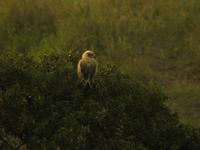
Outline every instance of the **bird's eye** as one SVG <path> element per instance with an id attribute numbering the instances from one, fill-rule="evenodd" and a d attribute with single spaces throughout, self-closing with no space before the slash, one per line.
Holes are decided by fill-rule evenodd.
<path id="1" fill-rule="evenodd" d="M 92 53 L 88 53 L 89 58 L 90 57 L 93 57 L 93 54 Z"/>

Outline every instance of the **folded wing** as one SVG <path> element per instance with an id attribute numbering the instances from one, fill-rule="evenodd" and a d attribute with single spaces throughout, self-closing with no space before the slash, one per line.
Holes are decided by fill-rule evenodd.
<path id="1" fill-rule="evenodd" d="M 97 68 L 97 64 L 96 60 L 88 60 L 82 59 L 79 61 L 78 70 L 78 74 L 79 78 L 86 80 L 91 80 L 96 74 Z"/>

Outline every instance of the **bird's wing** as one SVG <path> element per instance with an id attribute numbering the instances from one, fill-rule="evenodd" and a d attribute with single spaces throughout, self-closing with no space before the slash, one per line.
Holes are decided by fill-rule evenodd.
<path id="1" fill-rule="evenodd" d="M 97 69 L 97 61 L 94 59 L 81 59 L 79 62 L 79 73 L 78 73 L 80 78 L 87 79 L 91 79 L 96 75 Z"/>
<path id="2" fill-rule="evenodd" d="M 97 61 L 94 59 L 93 58 L 90 62 L 90 66 L 89 70 L 90 70 L 91 77 L 94 77 L 96 75 L 97 71 Z"/>
<path id="3" fill-rule="evenodd" d="M 87 79 L 88 71 L 88 62 L 86 60 L 82 59 L 79 61 L 79 63 L 78 68 L 79 66 L 78 72 L 79 70 L 79 76 L 80 76 L 85 79 Z"/>

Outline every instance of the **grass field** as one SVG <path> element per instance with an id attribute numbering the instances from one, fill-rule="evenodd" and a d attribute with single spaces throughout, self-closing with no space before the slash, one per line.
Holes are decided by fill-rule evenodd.
<path id="1" fill-rule="evenodd" d="M 36 60 L 41 55 L 57 52 L 68 51 L 74 51 L 81 52 L 86 49 L 93 49 L 97 54 L 99 62 L 111 62 L 118 65 L 132 76 L 140 79 L 146 82 L 155 82 L 161 86 L 169 97 L 167 104 L 172 110 L 178 112 L 181 118 L 184 123 L 195 127 L 200 127 L 200 77 L 199 75 L 200 71 L 199 67 L 200 63 L 200 25 L 200 1 L 198 0 L 139 0 L 79 0 L 37 0 L 33 1 L 23 0 L 6 0 L 0 1 L 0 51 L 16 51 L 28 54 L 34 56 Z"/>

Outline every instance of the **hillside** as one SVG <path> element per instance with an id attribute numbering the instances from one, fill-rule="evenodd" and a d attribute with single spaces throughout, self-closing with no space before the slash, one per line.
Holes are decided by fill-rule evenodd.
<path id="1" fill-rule="evenodd" d="M 36 0 L 31 2 L 26 0 L 11 0 L 7 1 L 0 1 L 0 47 L 1 51 L 8 51 L 24 53 L 34 57 L 38 61 L 41 55 L 65 51 L 66 53 L 70 51 L 79 53 L 86 49 L 92 49 L 96 51 L 99 61 L 104 62 L 113 63 L 120 66 L 120 68 L 131 76 L 147 83 L 156 83 L 163 87 L 165 93 L 170 97 L 166 103 L 171 109 L 179 114 L 183 123 L 196 127 L 200 127 L 200 114 L 199 103 L 200 93 L 199 79 L 200 49 L 199 44 L 200 38 L 199 34 L 200 30 L 199 24 L 200 24 L 200 0 L 190 0 L 186 1 L 180 0 L 158 0 L 125 0 L 121 1 L 115 0 L 77 0 L 73 1 L 69 0 Z"/>

